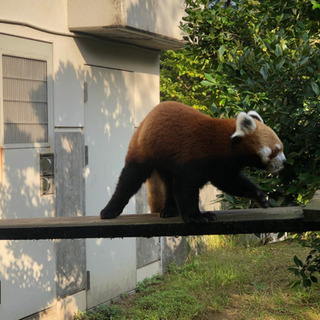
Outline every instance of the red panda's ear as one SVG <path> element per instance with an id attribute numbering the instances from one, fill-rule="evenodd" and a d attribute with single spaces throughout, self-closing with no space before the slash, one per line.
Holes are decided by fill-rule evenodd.
<path id="1" fill-rule="evenodd" d="M 255 111 L 252 110 L 247 113 L 247 114 L 251 116 L 253 118 L 263 123 L 264 123 L 264 122 L 261 116 Z"/>
<path id="2" fill-rule="evenodd" d="M 253 118 L 249 115 L 243 112 L 240 112 L 237 117 L 236 122 L 236 130 L 231 137 L 233 139 L 237 137 L 243 137 L 248 134 L 252 133 L 256 128 L 256 124 Z"/>

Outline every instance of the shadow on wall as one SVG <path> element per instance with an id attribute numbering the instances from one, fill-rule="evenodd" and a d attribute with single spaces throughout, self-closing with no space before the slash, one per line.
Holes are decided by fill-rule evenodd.
<path id="1" fill-rule="evenodd" d="M 128 6 L 126 11 L 127 17 L 128 25 L 132 27 L 139 28 L 155 33 L 162 34 L 174 38 L 182 38 L 180 29 L 178 28 L 179 24 L 179 20 L 184 14 L 184 8 L 183 1 L 161 0 L 163 1 L 137 0 L 132 0 Z M 176 25 L 171 24 L 175 23 Z"/>
<path id="2" fill-rule="evenodd" d="M 163 237 L 162 240 L 162 267 L 164 271 L 167 270 L 168 266 L 172 263 L 179 265 L 183 263 L 186 259 L 188 255 L 189 247 L 187 239 L 187 237 Z"/>
<path id="3" fill-rule="evenodd" d="M 133 132 L 133 110 L 128 108 L 128 98 L 124 92 L 126 82 L 121 72 L 91 72 L 87 69 L 75 69 L 72 63 L 60 63 L 58 71 L 53 75 L 48 75 L 48 84 L 53 84 L 55 89 L 55 110 L 58 119 L 73 114 L 82 121 L 73 126 L 83 127 L 86 121 L 92 122 L 86 132 L 88 143 L 97 150 L 89 155 L 91 164 L 96 163 L 95 156 L 103 174 L 91 177 L 90 167 L 84 168 L 84 134 L 82 129 L 69 134 L 60 130 L 48 133 L 55 136 L 55 146 L 51 145 L 50 150 L 55 150 L 55 177 L 56 189 L 55 202 L 53 196 L 40 196 L 40 153 L 47 152 L 49 148 L 1 149 L 1 181 L 0 219 L 36 217 L 63 216 L 85 215 L 85 179 L 91 179 L 91 187 L 98 186 L 95 190 L 95 199 L 100 199 L 96 205 L 95 215 L 107 202 L 106 190 L 112 191 L 124 160 L 113 156 L 126 151 L 128 136 L 121 133 L 124 129 Z M 0 275 L 2 290 L 1 294 L 0 319 L 14 319 L 50 306 L 56 297 L 63 297 L 85 288 L 85 241 L 70 240 L 57 242 L 47 241 L 0 241 Z M 95 98 L 96 105 L 95 114 L 91 114 L 91 110 L 84 110 L 83 93 L 83 81 L 101 89 L 100 100 Z M 39 119 L 42 117 L 36 101 L 33 105 L 33 115 Z M 43 92 L 43 86 L 29 91 L 30 97 L 37 96 L 37 90 Z M 29 140 L 28 133 L 20 126 L 18 134 Z M 17 301 L 24 301 L 17 309 Z M 91 92 L 89 98 L 94 97 L 95 92 Z M 107 150 L 101 150 L 100 145 L 105 146 Z M 103 159 L 107 152 L 109 158 Z M 90 133 L 90 128 L 95 131 Z M 111 139 L 115 142 L 110 144 Z"/>
<path id="4" fill-rule="evenodd" d="M 128 25 L 135 28 L 140 29 L 146 30 L 151 32 L 155 32 L 158 23 L 157 18 L 159 14 L 159 6 L 158 1 L 139 0 L 137 1 L 131 1 L 126 10 L 127 20 Z M 165 1 L 167 0 L 162 0 Z"/>

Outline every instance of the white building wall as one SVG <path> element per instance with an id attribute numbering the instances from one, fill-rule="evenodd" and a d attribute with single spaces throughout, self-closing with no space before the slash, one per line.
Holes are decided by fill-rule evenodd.
<path id="1" fill-rule="evenodd" d="M 106 204 L 114 189 L 123 164 L 127 146 L 134 130 L 145 116 L 159 101 L 159 53 L 149 49 L 97 39 L 89 35 L 75 35 L 68 30 L 68 0 L 16 0 L 10 1 L 0 0 L 0 54 L 11 54 L 38 58 L 42 47 L 49 48 L 50 71 L 48 77 L 51 103 L 50 110 L 51 137 L 46 147 L 17 148 L 9 149 L 0 144 L 0 173 L 1 185 L 0 218 L 55 216 L 57 207 L 60 215 L 98 215 L 101 208 Z M 87 269 L 90 273 L 90 290 L 86 291 L 82 287 L 71 296 L 57 298 L 57 278 L 61 277 L 62 267 L 57 261 L 73 266 L 65 248 L 76 248 L 72 242 L 40 241 L 0 241 L 0 274 L 1 288 L 0 319 L 16 320 L 44 310 L 40 315 L 40 319 L 69 319 L 78 308 L 84 309 L 106 301 L 134 288 L 137 280 L 136 257 L 136 239 L 113 240 L 103 239 L 85 240 L 84 256 Z M 85 208 L 80 207 L 73 213 L 71 208 L 63 210 L 63 204 L 56 204 L 55 195 L 40 198 L 39 185 L 39 153 L 55 152 L 55 144 L 64 139 L 58 149 L 63 149 L 66 159 L 74 146 L 66 145 L 79 140 L 79 134 L 83 136 L 89 151 L 88 166 L 79 169 L 85 180 L 86 190 L 73 190 L 85 195 Z M 124 213 L 135 213 L 135 204 L 133 198 Z M 70 283 L 76 282 L 70 268 L 63 276 L 62 280 L 70 277 Z M 56 171 L 61 179 L 69 179 L 60 166 Z M 136 3 L 131 1 L 130 6 L 137 10 Z M 131 25 L 134 15 L 128 16 Z M 137 277 L 142 278 L 144 273 L 140 271 Z M 64 287 L 59 288 L 59 293 L 64 292 Z M 88 89 L 86 96 L 84 88 Z"/>
<path id="2" fill-rule="evenodd" d="M 48 0 L 44 1 L 34 0 L 17 0 L 11 1 L 1 0 L 0 3 L 1 4 L 0 19 L 4 21 L 22 25 L 31 25 L 37 28 L 46 29 L 50 31 L 59 32 L 68 34 L 69 33 L 67 17 L 67 1 L 63 0 Z M 30 30 L 26 29 L 20 32 L 23 33 L 30 34 Z"/>
<path id="3" fill-rule="evenodd" d="M 1 292 L 0 319 L 14 320 L 51 305 L 56 298 L 55 275 L 55 264 L 54 245 L 52 241 L 0 241 L 0 270 Z M 0 153 L 0 218 L 50 217 L 54 215 L 54 195 L 40 197 L 40 172 L 39 157 L 41 153 L 54 152 L 53 139 L 53 125 L 49 129 L 49 142 L 39 146 L 24 148 L 20 146 L 1 146 Z M 0 34 L 0 55 L 4 54 L 15 55 L 37 59 L 43 59 L 47 61 L 49 77 L 48 84 L 48 105 L 51 111 L 53 106 L 53 94 L 51 77 L 52 67 L 52 48 L 51 44 L 34 41 Z M 0 97 L 0 109 L 2 112 L 2 81 L 0 81 L 1 90 Z M 48 112 L 52 125 L 53 119 L 52 112 Z M 34 296 L 34 301 L 30 304 L 30 296 Z M 17 308 L 17 299 L 21 307 Z M 1 141 L 4 135 L 1 134 Z M 2 59 L 0 65 L 2 66 Z"/>

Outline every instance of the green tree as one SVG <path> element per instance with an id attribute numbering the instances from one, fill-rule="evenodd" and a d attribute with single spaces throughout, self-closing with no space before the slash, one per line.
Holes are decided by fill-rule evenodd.
<path id="1" fill-rule="evenodd" d="M 267 192 L 277 205 L 305 203 L 320 186 L 320 43 L 319 38 L 320 12 L 315 1 L 300 0 L 234 1 L 186 0 L 186 16 L 180 26 L 185 33 L 186 47 L 180 51 L 163 53 L 161 65 L 161 99 L 182 101 L 216 117 L 231 117 L 241 110 L 247 111 L 251 109 L 258 111 L 268 125 L 274 128 L 284 143 L 287 162 L 285 169 L 272 179 L 262 172 L 258 172 L 254 175 L 262 188 Z"/>

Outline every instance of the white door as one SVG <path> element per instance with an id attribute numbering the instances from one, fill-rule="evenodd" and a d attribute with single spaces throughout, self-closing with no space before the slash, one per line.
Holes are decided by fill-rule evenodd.
<path id="1" fill-rule="evenodd" d="M 104 207 L 112 195 L 125 160 L 128 144 L 134 130 L 134 72 L 123 71 L 99 67 L 92 67 L 88 66 L 86 70 L 87 95 L 85 107 L 85 143 L 88 148 L 88 162 L 85 173 L 86 185 L 86 215 L 99 215 L 100 210 Z M 88 239 L 86 248 L 87 258 L 87 268 L 90 273 L 90 289 L 87 293 L 87 304 L 88 308 L 111 299 L 127 291 L 134 290 L 136 283 L 136 243 L 135 238 L 127 238 L 123 239 Z M 133 198 L 125 209 L 125 213 L 135 213 Z"/>

